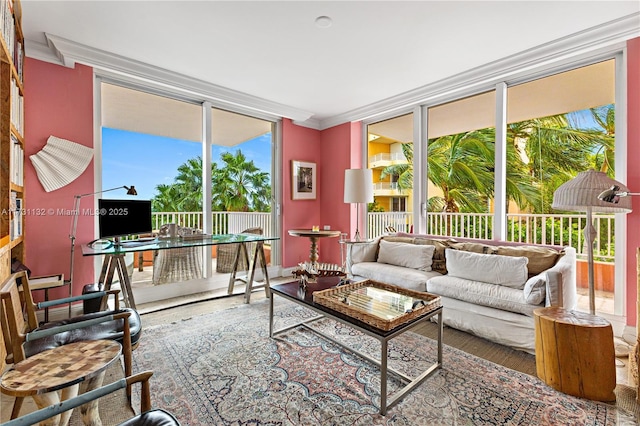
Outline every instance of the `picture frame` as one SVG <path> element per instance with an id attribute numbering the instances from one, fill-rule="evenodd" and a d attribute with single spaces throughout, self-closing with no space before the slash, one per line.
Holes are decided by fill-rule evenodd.
<path id="1" fill-rule="evenodd" d="M 291 183 L 292 189 L 292 200 L 315 200 L 317 192 L 317 182 L 316 163 L 292 160 L 291 164 L 292 174 L 292 179 Z"/>

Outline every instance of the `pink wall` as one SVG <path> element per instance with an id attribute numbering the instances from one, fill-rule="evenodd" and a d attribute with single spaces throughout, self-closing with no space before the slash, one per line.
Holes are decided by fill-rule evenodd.
<path id="1" fill-rule="evenodd" d="M 627 180 L 626 185 L 633 192 L 640 192 L 640 168 L 636 165 L 640 155 L 640 38 L 636 38 L 627 42 L 627 140 Z M 627 325 L 636 325 L 636 302 L 638 290 L 637 273 L 636 252 L 640 245 L 640 197 L 632 197 L 632 203 L 633 211 L 627 215 L 627 295 L 626 299 L 627 317 Z"/>
<path id="2" fill-rule="evenodd" d="M 344 170 L 351 168 L 360 168 L 362 149 L 361 145 L 360 122 L 346 123 L 321 131 L 321 144 L 322 148 L 321 161 L 324 171 L 322 175 L 320 188 L 322 204 L 322 225 L 330 225 L 332 229 L 342 231 L 352 236 L 355 231 L 355 206 L 344 203 Z M 337 239 L 326 240 L 325 248 L 321 259 L 340 264 L 341 259 L 340 252 L 340 246 Z M 355 145 L 355 156 L 352 149 Z"/>
<path id="3" fill-rule="evenodd" d="M 283 182 L 283 215 L 282 219 L 283 237 L 283 268 L 293 267 L 309 258 L 309 239 L 289 236 L 286 230 L 293 229 L 308 229 L 315 225 L 322 227 L 328 225 L 333 229 L 351 234 L 355 229 L 355 222 L 351 225 L 349 216 L 351 206 L 343 203 L 344 170 L 351 167 L 360 167 L 361 160 L 360 123 L 347 123 L 322 131 L 315 130 L 295 125 L 286 118 L 283 122 L 283 156 L 282 160 L 284 177 Z M 315 162 L 317 174 L 317 200 L 291 200 L 291 164 L 292 160 Z M 320 260 L 328 262 L 341 263 L 340 248 L 337 238 L 321 238 L 318 243 Z M 352 213 L 355 217 L 355 206 Z"/>
<path id="4" fill-rule="evenodd" d="M 303 261 L 308 260 L 310 243 L 308 239 L 290 236 L 286 230 L 293 229 L 309 229 L 315 225 L 322 226 L 321 209 L 321 192 L 316 191 L 316 200 L 292 200 L 292 176 L 291 161 L 316 162 L 317 184 L 321 188 L 322 177 L 325 171 L 320 161 L 321 149 L 321 138 L 320 131 L 295 125 L 289 119 L 284 119 L 282 126 L 283 149 L 282 150 L 283 183 L 282 228 L 282 249 L 283 257 L 282 266 L 287 267 L 292 267 Z M 326 241 L 319 241 L 319 250 L 322 255 Z"/>
<path id="5" fill-rule="evenodd" d="M 79 64 L 75 69 L 71 69 L 41 61 L 26 58 L 24 70 L 25 92 L 25 157 L 35 154 L 42 149 L 50 135 L 70 140 L 89 147 L 93 147 L 93 69 Z M 31 268 L 33 275 L 64 273 L 65 278 L 69 278 L 70 244 L 69 236 L 72 218 L 69 212 L 73 209 L 74 195 L 94 192 L 93 161 L 78 179 L 66 186 L 48 193 L 43 188 L 30 161 L 26 160 L 25 165 L 26 214 L 25 219 L 25 264 Z M 77 244 L 75 260 L 74 294 L 79 294 L 83 285 L 93 281 L 93 263 L 90 258 L 83 258 Z M 91 217 L 80 217 L 78 225 L 78 244 L 89 242 L 88 236 L 93 234 L 93 221 Z M 68 294 L 68 288 L 51 291 L 51 298 L 63 297 Z M 93 208 L 93 197 L 86 197 L 81 204 L 81 208 Z"/>

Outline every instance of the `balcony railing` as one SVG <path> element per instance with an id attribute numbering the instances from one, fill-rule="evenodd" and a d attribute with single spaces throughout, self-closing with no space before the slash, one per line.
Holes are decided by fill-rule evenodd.
<path id="1" fill-rule="evenodd" d="M 585 256 L 583 228 L 586 224 L 586 214 L 507 214 L 507 241 L 530 244 L 538 244 L 568 246 L 574 247 L 580 257 Z M 482 239 L 492 239 L 493 214 L 489 213 L 429 213 L 427 219 L 427 233 L 433 235 Z M 251 227 L 262 227 L 265 235 L 273 235 L 269 212 L 214 212 L 212 216 L 213 234 L 237 233 Z M 413 228 L 413 215 L 409 212 L 387 212 L 379 213 L 369 212 L 368 217 L 367 237 L 372 238 L 385 234 L 390 227 L 399 232 L 411 232 Z M 594 255 L 599 260 L 613 263 L 615 252 L 614 229 L 615 214 L 596 214 L 593 219 L 596 236 L 594 247 Z M 175 223 L 184 226 L 202 229 L 202 213 L 194 212 L 162 212 L 153 214 L 154 230 L 166 223 Z"/>
<path id="2" fill-rule="evenodd" d="M 270 216 L 272 214 L 268 212 L 212 212 L 212 234 L 219 234 L 238 233 L 248 228 L 255 227 L 262 227 L 264 235 L 273 235 Z M 152 214 L 152 226 L 157 230 L 163 225 L 169 223 L 175 223 L 181 226 L 203 229 L 202 222 L 203 213 L 199 212 L 157 212 Z"/>
<path id="3" fill-rule="evenodd" d="M 507 214 L 507 241 L 531 244 L 538 244 L 568 246 L 574 247 L 580 257 L 585 256 L 583 228 L 586 224 L 586 215 L 576 214 L 567 215 L 535 214 Z M 493 214 L 489 213 L 429 213 L 427 219 L 427 233 L 433 235 L 482 239 L 492 239 Z M 599 261 L 613 262 L 615 253 L 614 234 L 614 224 L 615 214 L 603 215 L 598 214 L 593 217 L 596 236 L 594 244 L 594 254 Z M 413 214 L 409 212 L 368 213 L 368 236 L 372 238 L 385 234 L 390 227 L 399 232 L 411 232 L 413 228 Z"/>

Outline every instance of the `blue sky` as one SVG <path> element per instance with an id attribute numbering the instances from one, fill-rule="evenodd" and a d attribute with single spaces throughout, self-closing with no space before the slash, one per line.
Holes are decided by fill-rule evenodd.
<path id="1" fill-rule="evenodd" d="M 202 155 L 202 147 L 200 143 L 108 128 L 102 128 L 103 169 L 102 180 L 102 187 L 106 189 L 125 185 L 128 186 L 135 185 L 139 199 L 151 199 L 157 192 L 154 188 L 160 184 L 172 184 L 176 176 L 178 167 L 190 159 Z M 267 173 L 271 173 L 271 134 L 269 133 L 232 147 L 226 147 L 216 146 L 212 147 L 212 157 L 214 162 L 220 162 L 220 153 L 225 152 L 234 152 L 240 149 L 248 161 L 252 160 L 256 166 Z M 115 191 L 104 194 L 104 198 L 123 198 L 124 192 Z"/>

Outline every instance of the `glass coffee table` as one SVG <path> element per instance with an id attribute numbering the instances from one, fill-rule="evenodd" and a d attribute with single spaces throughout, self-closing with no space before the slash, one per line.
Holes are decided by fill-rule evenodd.
<path id="1" fill-rule="evenodd" d="M 270 311 L 269 334 L 272 338 L 296 327 L 303 326 L 380 367 L 380 415 L 386 415 L 388 409 L 442 366 L 442 336 L 443 332 L 442 307 L 438 296 L 425 293 L 408 291 L 395 286 L 381 285 L 367 281 L 336 287 L 339 277 L 326 277 L 307 283 L 306 289 L 301 288 L 298 281 L 271 286 L 272 295 L 277 295 L 314 311 L 320 315 L 278 330 L 274 330 L 273 318 L 274 310 L 274 297 L 270 297 Z M 388 366 L 388 342 L 422 322 L 426 321 L 437 315 L 438 332 L 437 345 L 437 361 L 417 377 L 412 378 Z M 381 347 L 380 361 L 350 347 L 312 326 L 313 322 L 324 317 L 329 318 L 340 322 L 380 341 Z M 387 379 L 389 372 L 398 377 L 406 385 L 392 395 L 387 395 Z M 331 298 L 338 300 L 337 304 L 326 300 Z M 363 299 L 369 300 L 364 304 Z"/>

